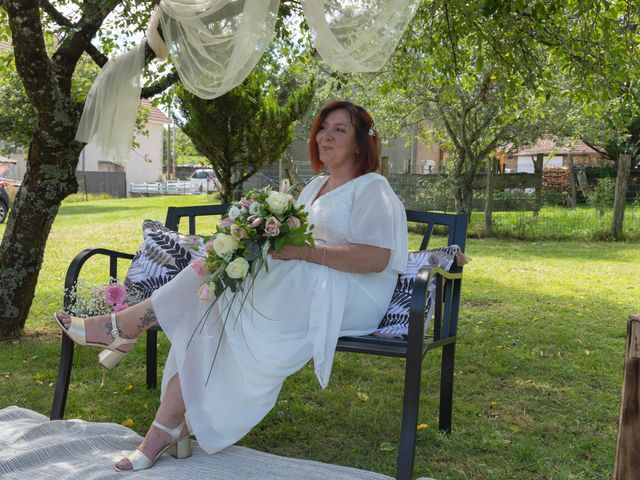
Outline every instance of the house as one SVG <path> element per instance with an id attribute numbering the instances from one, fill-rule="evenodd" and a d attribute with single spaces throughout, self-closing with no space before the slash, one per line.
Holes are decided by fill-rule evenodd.
<path id="1" fill-rule="evenodd" d="M 614 163 L 579 139 L 566 139 L 563 143 L 552 137 L 546 137 L 538 140 L 534 145 L 520 149 L 513 153 L 499 155 L 502 170 L 506 173 L 524 172 L 529 173 L 534 173 L 534 160 L 538 155 L 543 154 L 543 168 L 554 168 L 569 167 L 571 163 L 575 166 L 606 166 Z"/>
<path id="2" fill-rule="evenodd" d="M 134 183 L 157 182 L 163 175 L 163 150 L 164 126 L 172 121 L 159 109 L 152 106 L 148 100 L 141 99 L 141 107 L 149 110 L 147 122 L 145 126 L 146 135 L 136 133 L 135 140 L 136 145 L 132 148 L 125 166 L 108 161 L 102 159 L 96 146 L 92 143 L 87 144 L 80 155 L 76 173 L 82 189 L 82 181 L 86 180 L 94 183 L 93 188 L 87 183 L 87 188 L 92 192 L 100 191 L 101 186 L 110 185 L 111 182 L 103 180 L 101 185 L 96 175 L 86 174 L 90 172 L 119 172 L 121 175 L 111 175 L 111 177 L 123 179 L 125 186 Z M 126 188 L 121 187 L 117 189 L 120 193 L 127 192 Z M 100 175 L 103 179 L 110 176 Z M 110 188 L 112 194 L 117 192 Z"/>

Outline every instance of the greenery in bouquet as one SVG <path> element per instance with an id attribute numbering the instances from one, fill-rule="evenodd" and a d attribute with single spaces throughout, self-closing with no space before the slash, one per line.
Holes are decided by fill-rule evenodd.
<path id="1" fill-rule="evenodd" d="M 307 213 L 303 206 L 296 206 L 293 196 L 286 191 L 276 191 L 267 186 L 261 189 L 252 189 L 237 202 L 231 205 L 227 214 L 218 225 L 216 234 L 209 239 L 205 245 L 206 255 L 192 263 L 192 267 L 200 277 L 211 277 L 201 285 L 199 296 L 202 301 L 207 302 L 214 296 L 218 297 L 227 287 L 233 292 L 240 290 L 248 274 L 255 276 L 263 265 L 267 269 L 266 255 L 271 247 L 280 252 L 287 245 L 301 246 L 314 244 L 312 233 L 313 226 L 308 223 Z"/>
<path id="2" fill-rule="evenodd" d="M 113 312 L 118 312 L 140 301 L 135 295 L 129 294 L 123 285 L 113 282 L 103 286 L 88 286 L 80 282 L 76 284 L 75 288 L 67 292 L 71 300 L 70 306 L 67 310 L 69 314 L 80 317 L 86 317 L 109 314 Z"/>

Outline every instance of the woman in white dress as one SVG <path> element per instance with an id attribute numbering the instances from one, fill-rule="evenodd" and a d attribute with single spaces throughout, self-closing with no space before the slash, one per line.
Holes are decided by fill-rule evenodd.
<path id="1" fill-rule="evenodd" d="M 372 119 L 365 110 L 349 102 L 335 101 L 324 106 L 312 124 L 309 141 L 310 162 L 317 174 L 325 168 L 329 174 L 316 177 L 303 189 L 297 203 L 305 206 L 314 229 L 315 247 L 285 247 L 280 253 L 270 252 L 268 273 L 261 270 L 244 302 L 232 301 L 232 293 L 225 291 L 213 306 L 201 302 L 196 294 L 203 280 L 189 267 L 154 293 L 151 298 L 115 315 L 79 319 L 60 312 L 55 315 L 60 328 L 77 343 L 106 348 L 99 358 L 104 367 L 111 368 L 123 357 L 144 330 L 159 323 L 171 342 L 171 348 L 164 370 L 160 405 L 155 420 L 138 449 L 114 465 L 119 470 L 136 470 L 148 468 L 167 450 L 180 459 L 190 455 L 189 436 L 192 432 L 202 448 L 212 454 L 238 441 L 266 415 L 274 405 L 284 380 L 313 358 L 317 377 L 322 388 L 328 384 L 337 338 L 344 335 L 366 335 L 376 329 L 387 308 L 399 273 L 405 270 L 407 255 L 407 228 L 404 208 L 379 170 L 379 142 Z M 226 309 L 231 313 L 224 327 L 219 314 Z"/>

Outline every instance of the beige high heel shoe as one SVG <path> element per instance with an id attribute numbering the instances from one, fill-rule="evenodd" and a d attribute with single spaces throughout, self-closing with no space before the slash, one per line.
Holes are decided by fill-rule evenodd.
<path id="1" fill-rule="evenodd" d="M 113 368 L 125 357 L 128 352 L 117 350 L 121 346 L 135 343 L 137 339 L 130 339 L 121 337 L 117 326 L 115 313 L 111 313 L 111 321 L 112 327 L 111 334 L 114 340 L 108 345 L 100 343 L 87 342 L 86 337 L 85 318 L 70 316 L 71 320 L 71 324 L 67 330 L 56 313 L 54 318 L 58 326 L 71 340 L 80 345 L 101 348 L 105 349 L 99 355 L 99 363 L 108 370 Z"/>
<path id="2" fill-rule="evenodd" d="M 125 458 L 130 461 L 132 468 L 127 470 L 120 469 L 114 464 L 114 469 L 121 472 L 128 471 L 135 471 L 147 469 L 153 466 L 160 456 L 167 451 L 175 458 L 180 459 L 191 457 L 191 446 L 189 433 L 181 437 L 179 436 L 185 425 L 184 419 L 176 428 L 170 428 L 163 425 L 154 419 L 152 425 L 161 430 L 167 433 L 171 436 L 171 440 L 169 444 L 164 447 L 157 453 L 153 459 L 149 458 L 137 448 L 132 454 Z"/>

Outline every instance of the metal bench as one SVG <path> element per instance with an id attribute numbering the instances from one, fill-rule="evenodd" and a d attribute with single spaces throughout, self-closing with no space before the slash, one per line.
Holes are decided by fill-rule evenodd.
<path id="1" fill-rule="evenodd" d="M 396 479 L 401 480 L 412 479 L 418 419 L 422 361 L 426 353 L 437 348 L 442 348 L 440 384 L 439 429 L 446 432 L 451 432 L 455 348 L 462 278 L 462 268 L 454 265 L 449 273 L 438 268 L 432 269 L 423 268 L 417 274 L 411 301 L 409 321 L 409 331 L 407 340 L 379 338 L 371 335 L 359 337 L 342 337 L 338 340 L 337 351 L 406 358 L 404 385 L 404 395 Z M 408 221 L 424 225 L 424 234 L 419 250 L 427 249 L 435 226 L 447 228 L 447 245 L 459 245 L 464 251 L 467 226 L 467 215 L 406 210 Z M 132 259 L 134 255 L 101 248 L 84 250 L 75 257 L 68 268 L 65 280 L 64 308 L 68 308 L 73 300 L 72 292 L 84 263 L 95 255 L 106 256 L 109 260 L 109 278 L 118 278 L 118 259 Z M 62 335 L 60 361 L 51 414 L 51 420 L 63 418 L 73 359 L 74 344 L 66 335 Z M 197 234 L 196 221 L 198 217 L 223 215 L 229 207 L 225 205 L 187 207 L 168 207 L 165 227 L 177 231 L 182 218 L 187 218 L 189 235 Z M 146 371 L 146 383 L 149 388 L 157 387 L 157 335 L 159 328 L 147 330 Z M 436 298 L 432 332 L 426 337 L 424 313 L 428 287 L 434 275 L 436 283 Z"/>

